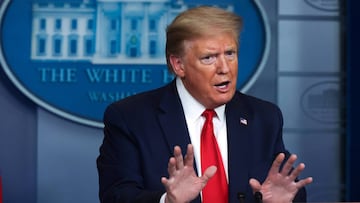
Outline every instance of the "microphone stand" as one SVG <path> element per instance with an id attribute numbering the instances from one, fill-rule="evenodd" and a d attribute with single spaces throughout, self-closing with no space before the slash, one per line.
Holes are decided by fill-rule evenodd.
<path id="1" fill-rule="evenodd" d="M 239 201 L 239 203 L 245 203 L 245 194 L 240 192 L 238 192 L 237 197 Z"/>
<path id="2" fill-rule="evenodd" d="M 262 193 L 258 191 L 254 193 L 254 195 L 255 203 L 263 203 L 262 198 Z M 245 203 L 245 194 L 241 192 L 238 192 L 237 195 L 237 197 L 239 201 L 239 203 Z"/>
<path id="3" fill-rule="evenodd" d="M 254 195 L 255 201 L 257 203 L 262 203 L 263 202 L 262 199 L 262 193 L 258 191 L 257 192 L 256 191 Z"/>

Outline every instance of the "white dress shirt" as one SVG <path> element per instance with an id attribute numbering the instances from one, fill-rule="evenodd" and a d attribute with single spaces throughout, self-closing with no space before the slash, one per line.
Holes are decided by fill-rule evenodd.
<path id="1" fill-rule="evenodd" d="M 177 88 L 183 108 L 190 137 L 191 138 L 191 142 L 194 148 L 195 161 L 198 171 L 198 175 L 201 176 L 201 165 L 200 148 L 201 132 L 205 119 L 201 114 L 205 111 L 205 107 L 192 97 L 188 91 L 187 91 L 182 82 L 178 77 L 176 83 Z M 228 170 L 227 151 L 227 133 L 225 111 L 225 104 L 215 109 L 217 116 L 213 118 L 214 129 L 214 133 L 221 153 L 226 175 L 228 178 L 227 168 Z M 181 150 L 186 150 L 185 148 Z"/>
<path id="2" fill-rule="evenodd" d="M 201 138 L 201 132 L 205 119 L 202 115 L 206 108 L 201 104 L 193 97 L 189 93 L 184 86 L 180 78 L 176 78 L 176 85 L 180 98 L 184 112 L 187 125 L 192 145 L 193 145 L 194 151 L 195 162 L 197 167 L 197 172 L 200 177 L 202 175 L 201 170 L 200 142 Z M 225 105 L 223 105 L 214 109 L 217 115 L 217 116 L 213 118 L 214 132 L 218 145 L 221 154 L 226 175 L 228 180 L 228 159 L 227 136 L 226 120 L 225 111 Z M 161 197 L 160 203 L 164 203 L 165 194 Z M 181 150 L 186 150 L 185 148 Z"/>

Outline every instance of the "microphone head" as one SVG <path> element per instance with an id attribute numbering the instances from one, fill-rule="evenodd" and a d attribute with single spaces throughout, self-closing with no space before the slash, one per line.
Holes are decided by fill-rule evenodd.
<path id="1" fill-rule="evenodd" d="M 239 192 L 237 194 L 237 198 L 240 199 L 245 199 L 245 193 Z"/>
<path id="2" fill-rule="evenodd" d="M 237 197 L 239 201 L 239 203 L 245 203 L 245 193 L 239 192 L 237 193 Z"/>

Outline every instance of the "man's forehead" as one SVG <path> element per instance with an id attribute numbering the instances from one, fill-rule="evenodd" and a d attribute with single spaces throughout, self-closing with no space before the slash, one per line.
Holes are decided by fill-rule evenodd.
<path id="1" fill-rule="evenodd" d="M 233 36 L 229 35 L 228 36 L 224 35 L 217 36 L 213 35 L 209 35 L 207 36 L 206 36 L 195 38 L 191 40 L 185 40 L 184 43 L 184 48 L 187 49 L 202 49 L 209 50 L 222 48 L 223 49 L 230 50 L 237 49 L 238 45 L 237 46 L 237 42 Z"/>

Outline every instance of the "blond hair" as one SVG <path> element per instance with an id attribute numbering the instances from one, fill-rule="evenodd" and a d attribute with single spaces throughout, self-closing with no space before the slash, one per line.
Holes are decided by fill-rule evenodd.
<path id="1" fill-rule="evenodd" d="M 166 31 L 166 58 L 169 71 L 173 72 L 169 59 L 170 55 L 182 56 L 184 53 L 184 41 L 191 40 L 205 36 L 213 35 L 221 33 L 230 33 L 233 35 L 238 47 L 239 41 L 239 37 L 242 26 L 242 18 L 239 16 L 233 13 L 220 8 L 209 6 L 199 6 L 185 11 L 179 14 L 167 28 Z"/>

